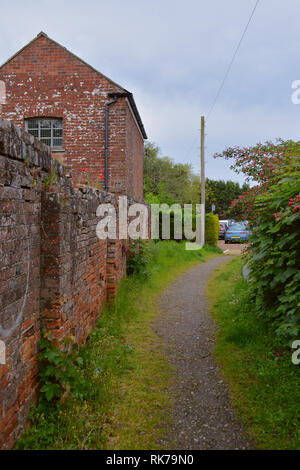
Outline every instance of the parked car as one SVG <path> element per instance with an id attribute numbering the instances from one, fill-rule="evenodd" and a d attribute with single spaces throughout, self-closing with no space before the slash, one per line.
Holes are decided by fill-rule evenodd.
<path id="1" fill-rule="evenodd" d="M 245 225 L 241 223 L 237 223 L 229 227 L 225 234 L 225 244 L 232 243 L 244 243 L 248 242 L 249 237 L 251 233 L 248 227 Z"/>
<path id="2" fill-rule="evenodd" d="M 225 237 L 226 229 L 227 231 L 228 227 L 225 222 L 220 222 L 220 226 L 219 239 L 224 239 Z"/>
<path id="3" fill-rule="evenodd" d="M 231 221 L 227 220 L 220 220 L 219 223 L 222 224 L 220 223 L 224 224 L 222 223 L 226 224 L 227 228 L 229 226 L 229 222 Z"/>
<path id="4" fill-rule="evenodd" d="M 244 226 L 249 228 L 249 221 L 245 220 L 247 221 L 243 221 L 239 222 L 240 224 L 244 225 Z"/>

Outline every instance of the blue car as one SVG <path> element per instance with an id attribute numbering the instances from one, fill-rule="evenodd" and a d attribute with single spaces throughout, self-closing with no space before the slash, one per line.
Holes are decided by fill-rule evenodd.
<path id="1" fill-rule="evenodd" d="M 236 224 L 231 225 L 228 229 L 225 234 L 225 244 L 232 243 L 244 243 L 248 242 L 249 237 L 251 233 L 248 227 L 244 224 L 240 224 L 236 223 Z"/>

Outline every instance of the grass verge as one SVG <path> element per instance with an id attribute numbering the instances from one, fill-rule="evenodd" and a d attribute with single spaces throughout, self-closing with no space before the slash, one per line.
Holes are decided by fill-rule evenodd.
<path id="1" fill-rule="evenodd" d="M 170 418 L 171 403 L 167 392 L 172 380 L 172 372 L 164 354 L 163 345 L 150 326 L 157 316 L 156 298 L 163 289 L 188 267 L 222 253 L 218 248 L 206 247 L 199 251 L 185 251 L 185 243 L 167 242 L 159 242 L 150 244 L 151 260 L 147 269 L 150 273 L 149 277 L 133 276 L 123 280 L 119 287 L 117 300 L 109 309 L 105 308 L 87 343 L 79 352 L 78 372 L 84 376 L 86 386 L 84 396 L 80 399 L 70 396 L 59 404 L 43 403 L 31 412 L 31 427 L 17 445 L 17 449 L 88 449 L 111 450 L 154 450 L 160 448 L 158 441 L 163 433 L 163 427 Z"/>
<path id="2" fill-rule="evenodd" d="M 293 351 L 281 342 L 272 329 L 261 319 L 256 317 L 248 295 L 247 283 L 242 277 L 242 260 L 240 256 L 218 269 L 210 280 L 208 287 L 208 295 L 213 313 L 218 325 L 217 342 L 215 353 L 218 362 L 221 366 L 225 377 L 229 385 L 231 399 L 234 407 L 244 423 L 248 436 L 256 442 L 256 447 L 262 449 L 300 449 L 300 408 L 299 367 L 292 364 L 291 357 Z"/>

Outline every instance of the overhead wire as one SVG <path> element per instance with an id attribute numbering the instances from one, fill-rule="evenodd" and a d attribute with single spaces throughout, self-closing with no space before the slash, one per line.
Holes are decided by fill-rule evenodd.
<path id="1" fill-rule="evenodd" d="M 255 5 L 244 29 L 241 37 L 235 50 L 231 60 L 228 67 L 226 71 L 223 79 L 220 85 L 216 95 L 211 106 L 207 115 L 207 122 L 217 102 L 223 88 L 225 84 L 227 78 L 230 72 L 234 62 L 242 43 L 250 24 L 258 5 L 260 0 L 257 0 Z"/>

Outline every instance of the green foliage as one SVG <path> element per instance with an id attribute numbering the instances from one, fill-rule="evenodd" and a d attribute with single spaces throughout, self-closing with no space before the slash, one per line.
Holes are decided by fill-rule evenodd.
<path id="1" fill-rule="evenodd" d="M 176 218 L 178 215 L 182 218 L 181 219 L 182 236 L 181 240 L 176 240 L 179 241 L 185 240 L 184 233 L 184 210 L 179 210 L 179 214 L 175 215 L 174 211 L 170 211 L 170 240 L 174 240 L 175 234 L 175 222 L 178 223 Z M 159 234 L 160 240 L 163 240 L 164 233 L 163 232 L 163 215 L 164 211 L 162 211 L 159 215 Z M 195 218 L 193 218 L 193 228 L 195 228 Z M 169 213 L 169 210 L 165 212 Z"/>
<path id="2" fill-rule="evenodd" d="M 249 284 L 242 277 L 243 260 L 239 257 L 222 266 L 214 278 L 210 280 L 208 293 L 213 307 L 213 312 L 217 322 L 218 329 L 215 354 L 222 367 L 222 371 L 229 386 L 230 398 L 238 415 L 244 423 L 244 428 L 250 439 L 254 440 L 255 447 L 261 449 L 299 449 L 300 443 L 299 423 L 300 419 L 299 396 L 299 366 L 295 366 L 291 360 L 293 350 L 285 345 L 283 338 L 277 337 L 266 316 L 257 317 L 256 308 Z"/>
<path id="3" fill-rule="evenodd" d="M 169 157 L 160 157 L 160 149 L 154 143 L 147 143 L 145 146 L 144 169 L 144 191 L 146 201 L 151 204 L 158 204 L 165 203 L 171 206 L 173 203 L 188 204 L 199 204 L 201 199 L 200 192 L 200 177 L 193 173 L 191 165 L 185 164 L 175 164 Z M 215 204 L 217 213 L 221 214 L 225 217 L 233 216 L 233 210 L 229 207 L 232 201 L 249 188 L 245 183 L 242 187 L 237 183 L 230 181 L 229 182 L 206 179 L 206 209 L 209 213 L 213 204 Z"/>
<path id="4" fill-rule="evenodd" d="M 161 202 L 158 196 L 150 192 L 151 193 L 146 193 L 144 199 L 145 197 L 145 202 L 146 202 L 151 205 L 152 204 L 161 204 Z"/>
<path id="5" fill-rule="evenodd" d="M 278 335 L 288 338 L 296 337 L 300 330 L 300 292 L 299 288 L 300 274 L 299 270 L 300 244 L 299 234 L 300 230 L 300 142 L 286 141 L 278 138 L 277 143 L 267 142 L 248 148 L 241 148 L 237 147 L 226 149 L 220 156 L 226 159 L 234 159 L 232 167 L 237 173 L 241 172 L 246 176 L 248 181 L 252 180 L 259 183 L 233 201 L 232 207 L 243 212 L 245 219 L 249 220 L 253 231 L 250 248 L 251 290 L 258 314 L 267 318 L 271 326 L 276 329 Z"/>
<path id="6" fill-rule="evenodd" d="M 144 169 L 144 194 L 150 194 L 157 196 L 160 203 L 164 203 L 171 205 L 176 202 L 181 204 L 190 203 L 200 203 L 199 193 L 200 189 L 200 181 L 199 177 L 193 174 L 191 165 L 187 164 L 174 163 L 169 157 L 159 157 L 160 150 L 154 143 L 147 143 L 145 146 Z"/>
<path id="7" fill-rule="evenodd" d="M 68 337 L 58 343 L 51 335 L 45 333 L 39 344 L 40 350 L 39 360 L 41 365 L 40 368 L 40 381 L 41 385 L 40 392 L 40 404 L 47 402 L 57 402 L 62 398 L 63 394 L 70 394 L 77 398 L 82 398 L 85 391 L 84 380 L 83 376 L 80 374 L 79 369 L 82 364 L 82 359 L 78 353 L 78 347 L 72 338 Z"/>
<path id="8" fill-rule="evenodd" d="M 209 245 L 213 246 L 217 246 L 219 237 L 220 228 L 219 221 L 219 217 L 216 215 L 211 214 L 207 214 L 206 216 L 205 229 L 205 236 L 206 244 Z"/>
<path id="9" fill-rule="evenodd" d="M 142 240 L 134 241 L 130 242 L 130 247 L 128 251 L 127 268 L 127 275 L 138 275 L 147 277 L 151 274 L 148 268 L 149 261 L 150 263 L 151 256 L 149 248 L 149 243 Z"/>
<path id="10" fill-rule="evenodd" d="M 251 276 L 252 295 L 260 315 L 266 315 L 276 328 L 279 335 L 284 335 L 288 337 L 294 337 L 300 332 L 300 272 L 299 268 L 300 250 L 300 159 L 292 157 L 288 165 L 284 165 L 281 169 L 278 181 L 270 186 L 265 194 L 257 198 L 255 205 L 258 216 L 258 223 L 251 238 L 252 243 Z"/>
<path id="11" fill-rule="evenodd" d="M 169 230 L 170 228 L 170 235 L 169 240 L 174 240 L 178 242 L 190 240 L 189 236 L 193 237 L 196 231 L 197 223 L 200 224 L 200 220 L 197 221 L 195 206 L 193 209 L 194 210 L 185 212 L 186 210 L 174 207 L 171 208 L 175 210 L 162 210 L 159 215 L 159 239 L 163 241 L 166 235 L 163 231 L 163 214 L 169 215 L 170 219 Z M 175 226 L 178 231 L 179 229 L 178 224 L 181 228 L 180 239 L 176 238 L 175 237 Z M 190 231 L 187 229 L 191 229 L 193 233 L 189 235 L 187 233 Z M 178 238 L 178 233 L 176 235 Z M 187 224 L 187 227 L 184 226 Z"/>
<path id="12" fill-rule="evenodd" d="M 50 173 L 46 176 L 42 182 L 42 187 L 46 189 L 46 188 L 50 188 L 54 185 L 56 184 L 58 176 L 57 175 L 56 171 L 52 168 L 51 167 Z"/>
<path id="13" fill-rule="evenodd" d="M 237 198 L 250 188 L 246 183 L 241 186 L 237 182 L 217 180 L 206 179 L 206 209 L 209 213 L 211 210 L 213 203 L 216 207 L 216 213 L 225 218 L 235 218 L 240 216 L 240 213 L 238 213 L 237 208 L 232 208 L 231 205 L 232 201 Z"/>

